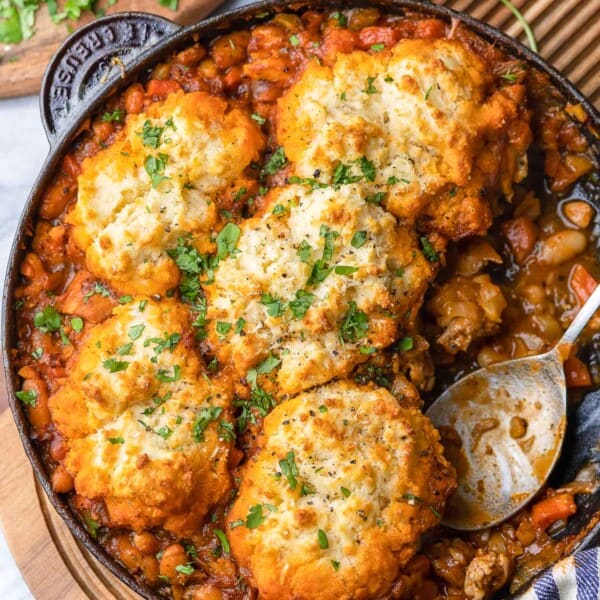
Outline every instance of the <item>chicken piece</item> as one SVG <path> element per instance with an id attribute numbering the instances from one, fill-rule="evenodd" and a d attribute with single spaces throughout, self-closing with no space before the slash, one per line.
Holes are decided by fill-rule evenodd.
<path id="1" fill-rule="evenodd" d="M 470 344 L 475 341 L 493 335 L 500 328 L 502 311 L 506 308 L 507 304 L 500 288 L 492 282 L 488 273 L 471 277 L 457 276 L 438 286 L 434 290 L 431 298 L 426 305 L 426 309 L 434 318 L 438 326 L 443 330 L 436 341 L 449 355 L 454 355 L 461 351 L 466 351 Z"/>
<path id="2" fill-rule="evenodd" d="M 510 557 L 502 552 L 490 551 L 486 551 L 479 549 L 473 559 L 469 564 L 466 571 L 464 585 L 464 591 L 465 595 L 468 600 L 483 600 L 491 597 L 493 593 L 501 588 L 507 582 L 512 566 Z"/>
<path id="3" fill-rule="evenodd" d="M 79 188 L 77 203 L 66 219 L 74 226 L 73 234 L 76 244 L 86 252 L 86 268 L 122 294 L 162 294 L 179 282 L 179 270 L 166 252 L 183 235 L 194 234 L 199 251 L 214 250 L 210 237 L 218 219 L 218 196 L 240 178 L 248 165 L 258 158 L 265 142 L 259 127 L 240 109 L 230 109 L 226 101 L 203 92 L 170 94 L 165 101 L 151 105 L 145 112 L 128 119 L 121 137 L 108 148 L 85 160 L 78 180 Z"/>
<path id="4" fill-rule="evenodd" d="M 390 49 L 375 53 L 359 51 L 339 55 L 332 67 L 311 61 L 301 77 L 278 101 L 277 134 L 296 176 L 311 178 L 318 172 L 320 183 L 339 182 L 342 174 L 350 173 L 372 183 L 385 198 L 385 207 L 410 225 L 416 222 L 426 232 L 436 232 L 454 240 L 485 232 L 491 224 L 494 202 L 501 193 L 511 198 L 513 182 L 522 180 L 527 172 L 526 150 L 531 140 L 523 86 L 516 85 L 494 90 L 493 76 L 475 53 L 459 40 L 423 40 L 403 40 Z"/>
<path id="5" fill-rule="evenodd" d="M 247 570 L 251 582 L 263 600 L 302 600 L 377 599 L 387 597 L 402 569 L 416 553 L 423 533 L 438 523 L 447 498 L 455 488 L 455 472 L 444 457 L 438 434 L 429 421 L 420 411 L 401 407 L 395 398 L 384 389 L 342 381 L 300 395 L 277 406 L 264 422 L 264 430 L 257 444 L 260 450 L 245 466 L 238 496 L 228 516 L 228 535 L 233 555 L 242 568 Z"/>

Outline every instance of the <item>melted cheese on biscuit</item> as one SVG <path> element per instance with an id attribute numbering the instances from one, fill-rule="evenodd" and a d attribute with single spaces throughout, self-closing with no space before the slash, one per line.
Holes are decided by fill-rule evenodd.
<path id="1" fill-rule="evenodd" d="M 179 270 L 165 252 L 184 233 L 194 233 L 200 250 L 211 249 L 210 234 L 219 217 L 215 202 L 218 193 L 237 180 L 250 162 L 258 158 L 264 139 L 259 129 L 249 116 L 237 109 L 228 111 L 228 102 L 202 92 L 185 94 L 171 94 L 165 102 L 152 105 L 143 113 L 128 119 L 122 138 L 84 163 L 79 180 L 78 200 L 67 220 L 75 226 L 74 235 L 76 242 L 86 253 L 86 267 L 94 274 L 109 281 L 121 293 L 161 294 L 178 283 Z"/>
<path id="2" fill-rule="evenodd" d="M 209 334 L 220 362 L 232 365 L 241 376 L 272 352 L 282 360 L 277 377 L 280 393 L 292 394 L 347 373 L 373 351 L 391 344 L 419 307 L 432 270 L 419 248 L 415 237 L 379 206 L 365 200 L 365 189 L 352 185 L 311 191 L 297 184 L 271 193 L 269 206 L 263 215 L 243 221 L 237 251 L 216 269 L 214 284 L 207 285 Z"/>
<path id="3" fill-rule="evenodd" d="M 454 472 L 443 456 L 438 434 L 426 417 L 416 410 L 402 408 L 387 390 L 360 386 L 347 382 L 339 382 L 300 395 L 279 405 L 264 421 L 264 431 L 258 443 L 259 451 L 246 465 L 237 499 L 228 516 L 230 543 L 235 559 L 251 573 L 251 581 L 265 600 L 284 598 L 335 600 L 342 598 L 382 598 L 389 592 L 400 570 L 416 552 L 421 534 L 438 523 L 446 499 L 455 487 Z"/>
<path id="4" fill-rule="evenodd" d="M 66 468 L 73 476 L 77 493 L 87 498 L 104 499 L 112 524 L 137 529 L 161 526 L 180 535 L 189 535 L 194 532 L 211 506 L 219 502 L 230 489 L 231 482 L 227 463 L 230 443 L 220 438 L 219 422 L 228 419 L 231 395 L 222 386 L 214 384 L 202 374 L 199 359 L 190 344 L 189 314 L 183 306 L 172 300 L 156 301 L 138 298 L 133 302 L 115 309 L 114 316 L 90 330 L 74 358 L 67 378 L 49 401 L 52 418 L 67 444 Z"/>
<path id="5" fill-rule="evenodd" d="M 310 63 L 299 80 L 278 101 L 278 138 L 297 175 L 311 178 L 316 170 L 322 172 L 321 181 L 330 181 L 338 163 L 348 164 L 365 156 L 376 165 L 373 181 L 382 185 L 389 184 L 388 209 L 412 224 L 430 202 L 435 205 L 437 197 L 452 193 L 452 204 L 460 204 L 464 197 L 481 206 L 462 228 L 452 222 L 439 224 L 437 228 L 452 238 L 482 232 L 490 225 L 490 209 L 481 203 L 481 195 L 498 187 L 497 180 L 502 179 L 503 192 L 510 196 L 512 182 L 525 176 L 525 146 L 510 142 L 520 125 L 527 129 L 527 114 L 517 99 L 501 91 L 487 98 L 487 89 L 492 80 L 481 60 L 461 42 L 450 40 L 407 40 L 386 51 L 371 54 L 359 51 L 339 55 L 332 67 Z M 452 220 L 461 219 L 462 208 Z"/>

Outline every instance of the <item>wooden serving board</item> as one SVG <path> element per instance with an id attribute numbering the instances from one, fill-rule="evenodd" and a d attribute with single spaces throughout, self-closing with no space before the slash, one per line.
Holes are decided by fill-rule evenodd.
<path id="1" fill-rule="evenodd" d="M 34 36 L 28 40 L 12 46 L 0 47 L 0 98 L 12 97 L 35 93 L 39 91 L 45 68 L 56 50 L 73 29 L 92 21 L 94 17 L 89 11 L 79 20 L 75 22 L 66 21 L 59 24 L 53 24 L 46 4 L 37 13 Z M 108 6 L 105 0 L 97 4 L 105 7 L 106 15 L 124 11 L 138 11 L 154 13 L 183 25 L 196 22 L 211 12 L 225 0 L 179 0 L 178 9 L 174 11 L 159 4 L 159 0 L 119 0 L 112 6 Z"/>
<path id="2" fill-rule="evenodd" d="M 600 21 L 600 0 L 513 0 L 513 4 L 519 8 L 533 29 L 539 46 L 540 54 L 568 76 L 595 104 L 600 110 Z M 44 70 L 54 52 L 69 33 L 65 22 L 56 26 L 51 20 L 45 6 L 38 13 L 35 35 L 29 40 L 0 51 L 0 98 L 38 93 Z M 179 0 L 178 11 L 173 11 L 159 5 L 158 0 L 118 0 L 115 6 L 105 8 L 107 13 L 129 10 L 153 12 L 182 24 L 193 23 L 215 9 L 224 0 Z M 521 25 L 498 0 L 432 0 L 438 3 L 466 12 L 501 29 L 523 41 L 526 39 Z M 70 26 L 79 26 L 93 20 L 90 14 Z"/>
<path id="3" fill-rule="evenodd" d="M 140 600 L 140 596 L 132 591 L 95 560 L 74 538 L 48 501 L 42 489 L 37 483 L 21 444 L 20 439 L 9 410 L 5 410 L 0 416 L 0 489 L 0 525 L 16 562 L 33 596 L 40 600 Z"/>

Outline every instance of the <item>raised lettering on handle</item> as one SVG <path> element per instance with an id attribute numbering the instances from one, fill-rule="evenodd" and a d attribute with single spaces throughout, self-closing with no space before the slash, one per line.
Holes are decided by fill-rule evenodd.
<path id="1" fill-rule="evenodd" d="M 161 39 L 178 30 L 179 26 L 172 22 L 157 16 L 143 13 L 118 13 L 97 20 L 75 31 L 56 52 L 45 73 L 41 91 L 41 112 L 46 134 L 51 144 L 55 143 L 63 131 L 97 99 L 107 87 L 113 87 L 142 54 L 154 47 Z"/>

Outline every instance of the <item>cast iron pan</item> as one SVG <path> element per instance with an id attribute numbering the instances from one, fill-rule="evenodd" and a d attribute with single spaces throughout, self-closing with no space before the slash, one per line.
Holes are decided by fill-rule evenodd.
<path id="1" fill-rule="evenodd" d="M 447 8 L 416 0 L 380 0 L 362 1 L 306 0 L 292 4 L 285 0 L 263 1 L 182 28 L 166 19 L 146 13 L 124 12 L 99 19 L 78 30 L 65 41 L 49 64 L 43 81 L 40 99 L 42 121 L 50 144 L 50 152 L 33 187 L 22 215 L 10 255 L 4 287 L 2 313 L 2 335 L 3 359 L 9 403 L 25 450 L 38 480 L 53 505 L 73 534 L 102 564 L 145 599 L 159 598 L 157 593 L 139 582 L 92 538 L 64 497 L 53 492 L 50 479 L 37 448 L 30 438 L 30 427 L 25 410 L 14 394 L 21 384 L 11 361 L 11 349 L 16 346 L 14 291 L 19 278 L 19 268 L 27 243 L 27 233 L 37 214 L 42 194 L 65 151 L 86 118 L 96 111 L 110 94 L 144 72 L 167 54 L 192 42 L 192 35 L 206 40 L 232 28 L 267 19 L 278 11 L 316 7 L 337 9 L 371 5 L 400 14 L 405 9 L 446 20 L 459 19 L 483 38 L 501 47 L 511 55 L 547 74 L 554 85 L 569 102 L 581 104 L 588 116 L 588 135 L 596 156 L 600 156 L 600 142 L 594 132 L 600 131 L 600 115 L 586 98 L 561 74 L 524 46 L 488 25 Z M 600 389 L 588 395 L 569 420 L 568 437 L 561 461 L 555 470 L 552 483 L 556 485 L 569 482 L 584 464 L 600 470 Z M 592 516 L 600 511 L 600 490 L 594 494 L 580 499 L 578 512 L 562 535 L 580 532 L 589 525 Z M 576 550 L 600 543 L 600 524 L 582 538 Z M 600 361 L 600 338 L 591 350 L 591 360 Z M 596 190 L 590 197 L 600 211 L 600 193 Z"/>

